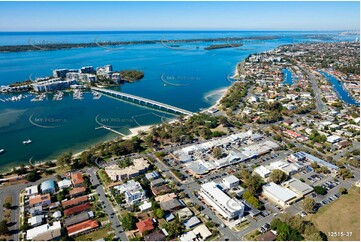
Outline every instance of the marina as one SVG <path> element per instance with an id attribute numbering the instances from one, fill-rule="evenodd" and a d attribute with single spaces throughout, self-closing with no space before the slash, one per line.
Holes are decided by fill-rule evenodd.
<path id="1" fill-rule="evenodd" d="M 78 89 L 74 90 L 73 95 L 73 99 L 76 100 L 82 100 L 84 99 L 83 94 L 84 93 L 80 90 L 76 90 Z"/>
<path id="2" fill-rule="evenodd" d="M 53 96 L 53 100 L 59 101 L 62 100 L 64 93 L 65 92 L 59 91 Z"/>

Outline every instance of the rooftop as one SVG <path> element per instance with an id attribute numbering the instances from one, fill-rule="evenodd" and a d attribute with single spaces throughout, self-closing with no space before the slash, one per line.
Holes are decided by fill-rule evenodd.
<path id="1" fill-rule="evenodd" d="M 31 206 L 36 204 L 43 203 L 45 201 L 49 201 L 50 203 L 51 199 L 50 194 L 46 194 L 42 195 L 39 195 L 29 199 L 29 205 Z"/>
<path id="2" fill-rule="evenodd" d="M 38 185 L 36 185 L 29 187 L 25 188 L 26 192 L 26 195 L 30 196 L 29 195 L 37 194 L 38 192 Z"/>
<path id="3" fill-rule="evenodd" d="M 69 191 L 69 194 L 70 196 L 85 192 L 86 190 L 86 188 L 84 187 L 78 187 L 76 188 L 75 188 Z"/>
<path id="4" fill-rule="evenodd" d="M 228 176 L 224 178 L 223 177 L 223 181 L 227 182 L 231 184 L 234 183 L 239 182 L 239 179 L 233 175 L 229 175 L 231 176 Z"/>
<path id="5" fill-rule="evenodd" d="M 141 222 L 136 223 L 136 225 L 140 232 L 142 233 L 146 231 L 149 231 L 154 229 L 153 220 L 150 218 L 148 218 L 148 219 L 140 221 Z"/>
<path id="6" fill-rule="evenodd" d="M 57 237 L 61 235 L 60 231 L 61 229 L 61 225 L 60 221 L 56 221 L 58 222 L 54 222 L 51 226 L 50 224 L 46 224 L 30 229 L 26 231 L 26 238 L 27 240 L 31 240 L 36 239 L 34 240 L 39 240 L 42 238 L 39 238 L 40 236 L 46 240 L 52 240 Z"/>
<path id="7" fill-rule="evenodd" d="M 65 227 L 69 227 L 70 226 L 87 220 L 93 217 L 94 215 L 92 211 L 86 211 L 84 212 L 83 212 L 74 216 L 67 218 L 64 221 L 64 225 Z"/>
<path id="8" fill-rule="evenodd" d="M 187 229 L 191 228 L 201 223 L 201 221 L 195 216 L 192 217 L 184 221 L 183 224 Z"/>
<path id="9" fill-rule="evenodd" d="M 53 180 L 48 180 L 43 182 L 42 182 L 40 187 L 42 191 L 45 191 L 49 189 L 55 190 L 55 181 Z"/>
<path id="10" fill-rule="evenodd" d="M 157 230 L 159 231 L 156 231 L 144 236 L 144 240 L 147 241 L 165 241 L 166 237 L 162 231 L 161 230 Z"/>
<path id="11" fill-rule="evenodd" d="M 284 183 L 283 185 L 288 187 L 288 188 L 302 196 L 306 195 L 314 190 L 313 189 L 313 188 L 305 183 L 293 178 L 293 179 L 290 180 Z"/>
<path id="12" fill-rule="evenodd" d="M 69 236 L 70 236 L 86 231 L 90 229 L 97 228 L 99 225 L 97 221 L 95 220 L 88 220 L 71 226 L 66 228 Z"/>
<path id="13" fill-rule="evenodd" d="M 61 202 L 63 208 L 69 207 L 75 205 L 88 201 L 88 196 L 86 195 L 79 197 L 69 200 Z"/>
<path id="14" fill-rule="evenodd" d="M 84 182 L 83 175 L 81 173 L 77 172 L 78 173 L 72 173 L 71 176 L 72 183 L 75 185 L 82 184 Z"/>
<path id="15" fill-rule="evenodd" d="M 289 189 L 285 188 L 282 187 L 272 182 L 263 186 L 263 189 L 267 191 L 271 194 L 276 197 L 283 202 L 286 202 L 298 196 L 299 195 Z"/>
<path id="16" fill-rule="evenodd" d="M 202 189 L 203 189 L 213 197 L 213 199 L 217 201 L 222 207 L 226 207 L 229 210 L 233 212 L 237 211 L 243 208 L 241 203 L 240 203 L 236 201 L 232 202 L 232 206 L 229 205 L 233 199 L 223 192 L 215 182 L 212 181 L 201 185 Z"/>
<path id="17" fill-rule="evenodd" d="M 69 208 L 64 210 L 64 215 L 66 215 L 66 216 L 81 212 L 86 210 L 90 208 L 91 206 L 91 204 L 89 203 L 84 203 L 86 204 L 82 204 L 74 207 Z"/>

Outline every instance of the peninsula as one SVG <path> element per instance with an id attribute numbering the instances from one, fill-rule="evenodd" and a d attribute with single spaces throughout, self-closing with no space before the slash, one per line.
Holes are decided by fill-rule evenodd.
<path id="1" fill-rule="evenodd" d="M 13 52 L 36 51 L 46 51 L 77 48 L 102 47 L 106 47 L 126 45 L 147 44 L 161 44 L 165 45 L 170 44 L 174 45 L 177 43 L 184 43 L 207 42 L 227 42 L 229 38 L 220 37 L 222 38 L 201 38 L 189 39 L 167 40 L 152 40 L 130 41 L 102 41 L 95 38 L 94 42 L 88 43 L 38 43 L 34 41 L 30 40 L 28 45 L 10 45 L 0 46 L 0 52 Z M 270 40 L 280 38 L 277 36 L 256 36 L 252 37 L 236 37 L 232 38 L 233 41 L 262 40 Z"/>

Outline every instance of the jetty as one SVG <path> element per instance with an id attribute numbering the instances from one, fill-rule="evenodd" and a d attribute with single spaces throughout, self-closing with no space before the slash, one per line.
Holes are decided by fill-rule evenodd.
<path id="1" fill-rule="evenodd" d="M 100 126 L 95 128 L 96 130 L 101 129 L 105 129 L 115 133 L 122 136 L 128 136 L 124 134 L 109 127 L 105 126 Z"/>

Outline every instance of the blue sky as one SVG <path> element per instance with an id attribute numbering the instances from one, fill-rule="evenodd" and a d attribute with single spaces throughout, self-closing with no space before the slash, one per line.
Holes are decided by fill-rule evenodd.
<path id="1" fill-rule="evenodd" d="M 359 2 L 0 2 L 0 31 L 38 31 L 115 30 L 355 30 L 360 28 L 360 9 Z"/>

